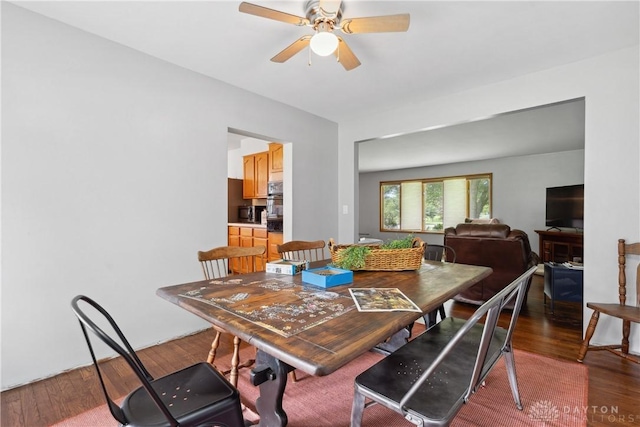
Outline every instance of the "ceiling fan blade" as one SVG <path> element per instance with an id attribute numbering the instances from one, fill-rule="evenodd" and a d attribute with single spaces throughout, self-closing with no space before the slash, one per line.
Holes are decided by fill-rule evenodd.
<path id="1" fill-rule="evenodd" d="M 282 63 L 286 61 L 296 54 L 309 45 L 311 37 L 310 35 L 305 35 L 290 45 L 272 58 L 271 57 L 271 61 L 274 62 Z"/>
<path id="2" fill-rule="evenodd" d="M 343 66 L 347 71 L 349 71 L 361 65 L 360 61 L 358 59 L 346 43 L 342 38 L 338 37 L 339 43 L 338 48 L 334 53 L 338 60 Z"/>
<path id="3" fill-rule="evenodd" d="M 319 0 L 319 8 L 322 14 L 326 17 L 335 19 L 340 8 L 341 0 Z"/>
<path id="4" fill-rule="evenodd" d="M 410 21 L 410 14 L 399 14 L 397 15 L 392 15 L 373 17 L 356 18 L 343 20 L 341 23 L 341 30 L 345 33 L 349 34 L 366 33 L 391 32 L 404 32 L 408 30 Z"/>
<path id="5" fill-rule="evenodd" d="M 301 26 L 309 25 L 309 19 L 278 11 L 246 2 L 242 2 L 239 7 L 239 11 L 245 13 L 274 20 Z"/>

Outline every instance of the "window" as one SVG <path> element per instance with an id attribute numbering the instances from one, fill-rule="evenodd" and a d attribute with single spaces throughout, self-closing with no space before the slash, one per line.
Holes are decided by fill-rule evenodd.
<path id="1" fill-rule="evenodd" d="M 380 183 L 381 205 L 381 231 L 434 232 L 442 232 L 446 227 L 454 226 L 468 218 L 491 218 L 492 174 L 483 174 L 458 177 L 437 178 L 418 180 L 387 182 Z"/>

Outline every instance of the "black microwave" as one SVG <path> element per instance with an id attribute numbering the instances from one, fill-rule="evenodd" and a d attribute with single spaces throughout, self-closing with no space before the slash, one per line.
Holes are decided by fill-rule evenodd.
<path id="1" fill-rule="evenodd" d="M 267 208 L 263 206 L 239 206 L 238 211 L 238 218 L 239 222 L 252 223 L 261 223 L 262 212 Z"/>

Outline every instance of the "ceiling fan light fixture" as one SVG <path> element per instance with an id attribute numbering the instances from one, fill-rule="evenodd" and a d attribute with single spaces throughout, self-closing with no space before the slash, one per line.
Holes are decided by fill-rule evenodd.
<path id="1" fill-rule="evenodd" d="M 304 49 L 308 46 L 309 64 L 310 64 L 312 52 L 319 56 L 328 56 L 334 53 L 338 61 L 347 72 L 361 65 L 361 63 L 345 41 L 333 33 L 336 29 L 345 34 L 405 32 L 409 29 L 410 17 L 408 13 L 402 14 L 343 19 L 343 0 L 306 0 L 305 17 L 298 16 L 242 1 L 239 7 L 240 12 L 299 26 L 313 27 L 315 34 L 306 34 L 271 58 L 272 62 L 283 63 Z"/>
<path id="2" fill-rule="evenodd" d="M 313 35 L 310 41 L 310 47 L 312 51 L 316 54 L 320 56 L 328 56 L 332 54 L 337 49 L 339 42 L 337 36 L 332 32 L 328 31 L 326 25 L 319 25 L 316 34 Z"/>

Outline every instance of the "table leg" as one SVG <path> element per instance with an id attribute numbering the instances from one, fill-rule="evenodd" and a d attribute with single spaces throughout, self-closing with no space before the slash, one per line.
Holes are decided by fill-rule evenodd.
<path id="1" fill-rule="evenodd" d="M 252 371 L 252 383 L 260 388 L 260 395 L 256 401 L 256 408 L 260 417 L 259 426 L 266 427 L 283 427 L 287 425 L 288 419 L 282 405 L 284 392 L 287 380 L 288 373 L 294 369 L 291 366 L 258 349 L 256 357 L 256 363 L 255 367 Z"/>
<path id="2" fill-rule="evenodd" d="M 410 330 L 407 328 L 403 328 L 391 336 L 388 340 L 383 343 L 379 344 L 371 350 L 387 355 L 393 352 L 407 343 L 409 339 L 410 335 Z"/>

